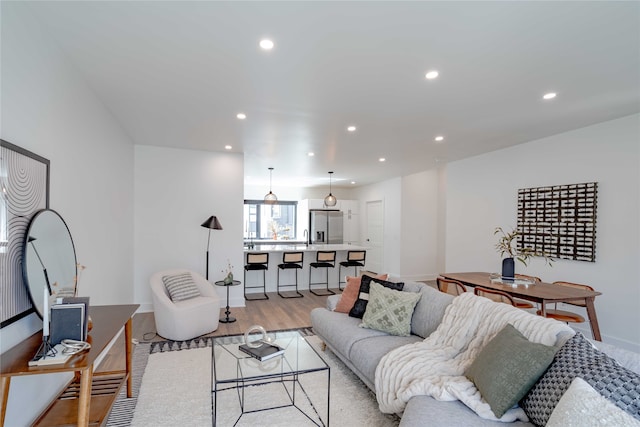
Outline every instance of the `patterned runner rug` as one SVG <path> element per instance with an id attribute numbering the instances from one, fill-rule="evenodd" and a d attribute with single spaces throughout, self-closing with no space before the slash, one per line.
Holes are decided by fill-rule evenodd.
<path id="1" fill-rule="evenodd" d="M 210 426 L 212 422 L 211 377 L 211 336 L 178 343 L 167 341 L 137 345 L 133 357 L 134 398 L 128 400 L 123 389 L 113 409 L 107 425 L 112 426 Z M 331 368 L 330 425 L 335 426 L 395 427 L 399 424 L 399 418 L 380 413 L 374 395 L 330 350 L 320 351 L 320 341 L 309 328 L 301 332 Z M 293 408 L 283 408 L 243 415 L 237 425 L 242 426 L 301 426 L 314 424 Z M 240 413 L 237 393 L 233 391 L 220 393 L 218 404 L 218 427 L 234 425 Z M 326 405 L 326 373 L 315 378 L 313 373 L 303 386 L 316 405 Z M 281 397 L 276 389 L 266 389 L 260 385 L 246 401 L 259 407 L 276 405 Z"/>

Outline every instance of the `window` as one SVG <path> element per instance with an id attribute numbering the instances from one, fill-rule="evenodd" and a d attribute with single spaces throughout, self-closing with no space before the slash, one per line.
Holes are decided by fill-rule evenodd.
<path id="1" fill-rule="evenodd" d="M 296 238 L 297 202 L 281 201 L 274 205 L 266 204 L 261 200 L 244 200 L 244 240 L 292 240 Z"/>

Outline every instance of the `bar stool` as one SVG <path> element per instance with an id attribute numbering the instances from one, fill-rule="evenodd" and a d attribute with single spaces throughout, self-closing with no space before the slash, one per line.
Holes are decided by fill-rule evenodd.
<path id="1" fill-rule="evenodd" d="M 354 267 L 354 276 L 357 276 L 358 272 L 357 271 L 358 267 L 364 267 L 365 263 L 366 251 L 348 251 L 347 256 L 347 260 L 340 262 L 339 273 L 339 282 L 338 280 L 339 289 L 342 290 L 341 283 L 347 283 L 342 281 L 341 282 L 342 274 L 341 270 L 344 266 L 345 268 Z"/>
<path id="2" fill-rule="evenodd" d="M 244 267 L 244 294 L 245 300 L 261 300 L 270 299 L 266 293 L 266 272 L 268 269 L 269 253 L 247 253 L 246 259 L 246 263 Z M 247 286 L 247 271 L 262 271 L 263 279 L 262 285 L 252 286 Z M 256 288 L 261 288 L 262 290 L 263 297 L 257 297 L 249 298 L 247 295 L 247 289 L 253 289 Z"/>
<path id="3" fill-rule="evenodd" d="M 329 289 L 328 276 L 328 268 L 335 268 L 336 251 L 317 251 L 316 256 L 316 262 L 311 262 L 309 270 L 309 291 L 315 295 L 320 296 L 326 296 L 335 294 L 335 292 Z M 326 282 L 316 282 L 312 283 L 311 278 L 313 269 L 317 269 L 320 268 L 324 268 L 326 273 Z M 323 289 L 324 293 L 318 293 L 312 289 L 312 285 L 318 285 L 321 284 L 325 284 L 327 289 Z"/>
<path id="4" fill-rule="evenodd" d="M 283 298 L 300 298 L 304 296 L 298 291 L 298 279 L 297 270 L 303 268 L 303 260 L 304 252 L 283 252 L 283 262 L 278 265 L 277 282 L 277 287 L 278 295 Z M 289 269 L 294 269 L 295 275 L 295 284 L 287 285 L 280 285 L 280 270 L 287 270 Z M 294 287 L 295 285 L 295 295 L 290 296 L 286 296 L 280 293 L 280 288 Z"/>

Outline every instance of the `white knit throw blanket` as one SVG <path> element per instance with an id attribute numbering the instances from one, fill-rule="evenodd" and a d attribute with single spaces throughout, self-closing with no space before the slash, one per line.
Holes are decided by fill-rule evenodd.
<path id="1" fill-rule="evenodd" d="M 437 329 L 424 341 L 403 346 L 391 351 L 382 358 L 377 367 L 375 375 L 376 396 L 382 413 L 402 413 L 410 398 L 417 395 L 427 395 L 442 401 L 460 400 L 482 418 L 497 420 L 489 405 L 484 401 L 473 383 L 465 377 L 464 373 L 485 345 L 507 324 L 511 324 L 530 341 L 547 345 L 554 345 L 561 331 L 573 336 L 573 330 L 563 323 L 538 316 L 502 303 L 496 303 L 486 298 L 476 296 L 471 293 L 466 293 L 455 298 L 446 311 L 442 322 Z M 529 421 L 522 408 L 516 407 L 507 411 L 499 420 L 506 422 L 518 420 Z"/>

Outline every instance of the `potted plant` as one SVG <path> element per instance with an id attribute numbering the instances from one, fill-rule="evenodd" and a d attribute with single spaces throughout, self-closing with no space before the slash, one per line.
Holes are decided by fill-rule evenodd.
<path id="1" fill-rule="evenodd" d="M 498 241 L 495 246 L 498 253 L 503 257 L 502 266 L 502 277 L 512 279 L 515 277 L 515 258 L 519 261 L 526 267 L 531 257 L 538 256 L 543 257 L 546 263 L 552 266 L 554 259 L 546 254 L 537 252 L 534 250 L 523 245 L 519 250 L 514 242 L 519 235 L 517 231 L 513 229 L 509 232 L 504 231 L 502 227 L 497 227 L 494 231 L 494 235 L 499 235 Z"/>

